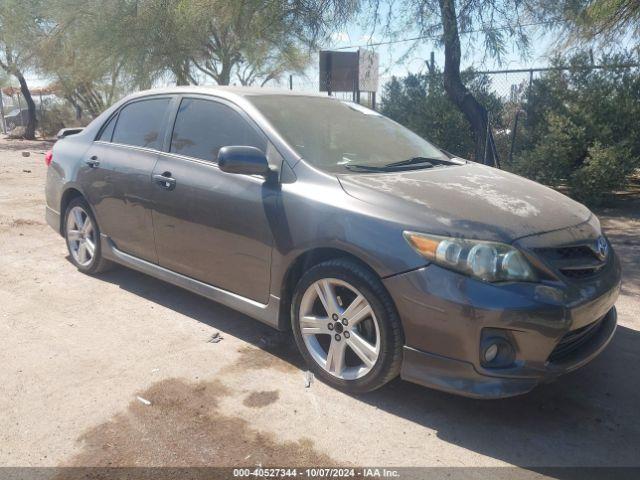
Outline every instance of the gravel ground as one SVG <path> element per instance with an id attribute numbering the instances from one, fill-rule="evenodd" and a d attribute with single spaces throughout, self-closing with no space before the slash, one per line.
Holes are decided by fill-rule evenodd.
<path id="1" fill-rule="evenodd" d="M 68 259 L 64 241 L 44 224 L 44 143 L 1 140 L 0 145 L 0 443 L 0 466 L 172 465 L 326 465 L 339 464 L 393 466 L 522 466 L 535 473 L 545 466 L 603 465 L 639 466 L 640 420 L 637 409 L 640 402 L 640 231 L 639 208 L 602 210 L 601 217 L 625 265 L 625 282 L 618 306 L 620 327 L 611 346 L 590 365 L 522 397 L 496 401 L 479 401 L 452 396 L 397 380 L 373 394 L 357 397 L 340 393 L 316 381 L 306 388 L 304 370 L 291 338 L 231 310 L 123 267 L 95 278 L 78 273 Z M 209 341 L 218 332 L 221 341 Z"/>

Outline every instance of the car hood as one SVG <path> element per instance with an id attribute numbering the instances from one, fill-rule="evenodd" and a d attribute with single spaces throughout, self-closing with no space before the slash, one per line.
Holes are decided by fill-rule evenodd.
<path id="1" fill-rule="evenodd" d="M 429 233 L 479 239 L 511 242 L 522 237 L 572 226 L 585 222 L 590 218 L 591 212 L 584 206 L 548 187 L 504 171 L 478 164 L 468 163 L 464 165 L 388 173 L 338 175 L 339 180 L 346 193 L 365 202 L 377 205 L 407 224 L 407 228 L 414 228 Z"/>

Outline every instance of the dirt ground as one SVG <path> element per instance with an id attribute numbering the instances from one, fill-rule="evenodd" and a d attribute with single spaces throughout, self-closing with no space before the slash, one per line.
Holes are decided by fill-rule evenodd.
<path id="1" fill-rule="evenodd" d="M 95 278 L 81 274 L 69 262 L 64 242 L 44 222 L 45 143 L 1 140 L 0 153 L 0 466 L 332 465 L 423 466 L 522 466 L 535 473 L 545 466 L 608 465 L 640 466 L 640 268 L 640 209 L 637 204 L 598 212 L 624 264 L 624 285 L 618 305 L 620 327 L 610 347 L 587 367 L 517 398 L 495 401 L 480 401 L 456 397 L 397 380 L 375 393 L 357 397 L 337 392 L 316 380 L 306 389 L 304 368 L 290 337 L 224 307 L 131 270 L 119 268 Z M 218 343 L 209 341 L 217 331 L 222 338 Z"/>

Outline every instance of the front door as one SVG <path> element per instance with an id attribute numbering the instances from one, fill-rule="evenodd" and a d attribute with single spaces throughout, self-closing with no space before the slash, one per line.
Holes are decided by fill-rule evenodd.
<path id="1" fill-rule="evenodd" d="M 88 167 L 92 173 L 88 178 L 92 179 L 90 188 L 84 190 L 90 194 L 89 202 L 93 205 L 102 233 L 110 237 L 118 249 L 143 259 L 156 263 L 157 259 L 155 248 L 151 209 L 151 197 L 153 190 L 151 179 L 152 172 L 158 158 L 158 153 L 162 148 L 171 98 L 166 96 L 134 101 L 124 106 L 104 127 L 99 137 L 86 154 Z"/>
<path id="2" fill-rule="evenodd" d="M 176 117 L 168 153 L 160 155 L 154 170 L 153 219 L 159 264 L 168 269 L 262 303 L 268 303 L 272 237 L 264 200 L 278 193 L 277 185 L 268 183 L 262 177 L 231 174 L 220 171 L 216 162 L 219 149 L 225 146 L 240 145 L 253 146 L 265 151 L 268 141 L 243 113 L 230 104 L 201 97 L 186 97 L 181 100 Z"/>

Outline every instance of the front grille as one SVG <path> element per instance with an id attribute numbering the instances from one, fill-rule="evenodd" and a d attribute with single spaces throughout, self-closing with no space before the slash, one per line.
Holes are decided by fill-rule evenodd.
<path id="1" fill-rule="evenodd" d="M 593 250 L 589 246 L 583 245 L 577 245 L 579 246 L 567 247 L 561 247 L 549 250 L 554 250 L 557 256 L 562 259 L 569 259 L 590 258 L 594 256 Z"/>
<path id="2" fill-rule="evenodd" d="M 564 276 L 571 279 L 585 279 L 597 274 L 606 264 L 606 260 L 601 260 L 597 255 L 592 247 L 588 245 L 576 245 L 551 248 L 541 248 L 537 249 L 537 253 L 549 263 L 553 267 L 557 269 Z"/>
<path id="3" fill-rule="evenodd" d="M 569 278 L 576 279 L 582 279 L 590 277 L 594 275 L 598 272 L 599 268 L 580 268 L 576 269 L 560 269 L 562 274 Z"/>
<path id="4" fill-rule="evenodd" d="M 590 324 L 575 330 L 569 332 L 565 334 L 550 355 L 548 359 L 551 362 L 562 360 L 578 349 L 592 338 L 597 332 L 603 321 L 603 318 Z"/>

